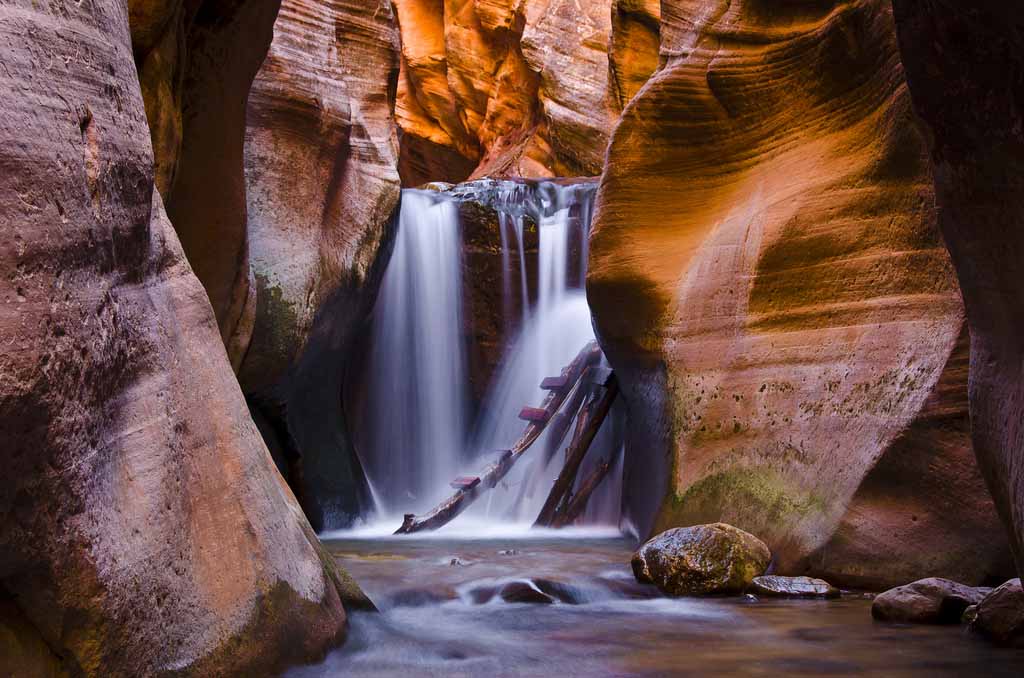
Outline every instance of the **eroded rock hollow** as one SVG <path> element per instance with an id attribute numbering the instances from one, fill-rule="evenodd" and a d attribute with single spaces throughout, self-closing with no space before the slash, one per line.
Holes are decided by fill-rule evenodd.
<path id="1" fill-rule="evenodd" d="M 768 10 L 758 2 L 712 4 L 682 0 L 662 3 L 661 68 L 626 108 L 612 139 L 598 200 L 588 291 L 601 341 L 622 379 L 631 408 L 629 495 L 639 532 L 722 520 L 765 538 L 785 573 L 815 572 L 841 583 L 874 586 L 940 573 L 968 582 L 1006 572 L 1006 541 L 974 459 L 967 410 L 968 333 L 956 278 L 937 229 L 932 178 L 923 140 L 914 123 L 889 3 L 881 0 L 788 4 Z"/>

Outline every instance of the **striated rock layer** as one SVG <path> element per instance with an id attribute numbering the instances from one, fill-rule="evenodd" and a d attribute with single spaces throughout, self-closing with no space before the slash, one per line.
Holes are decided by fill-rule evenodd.
<path id="1" fill-rule="evenodd" d="M 253 79 L 266 54 L 280 0 L 229 1 L 205 0 L 129 0 L 129 9 L 134 53 L 153 142 L 157 187 L 166 200 L 167 210 L 191 264 L 208 293 L 233 365 L 237 370 L 250 338 L 257 292 L 250 278 L 246 224 L 245 181 L 242 170 L 242 161 L 246 99 Z"/>
<path id="2" fill-rule="evenodd" d="M 609 135 L 621 109 L 657 65 L 658 2 L 646 0 L 395 0 L 402 37 L 401 75 L 398 84 L 397 120 L 401 130 L 401 170 L 404 184 L 414 186 L 430 181 L 460 181 L 472 175 L 537 177 L 599 175 Z"/>
<path id="3" fill-rule="evenodd" d="M 1024 347 L 1020 341 L 1024 333 L 1024 139 L 1024 11 L 1018 4 L 992 0 L 964 6 L 933 0 L 894 0 L 901 52 L 916 111 L 926 127 L 931 146 L 940 225 L 958 274 L 971 332 L 970 375 L 970 403 L 974 449 L 999 511 L 1010 533 L 1019 572 L 1024 575 Z"/>
<path id="4" fill-rule="evenodd" d="M 61 667 L 72 675 L 137 676 L 169 672 L 200 675 L 249 675 L 277 670 L 286 663 L 314 658 L 343 637 L 345 616 L 339 593 L 340 575 L 324 554 L 253 426 L 226 355 L 206 292 L 189 267 L 154 185 L 153 154 L 132 51 L 127 8 L 119 2 L 100 0 L 41 8 L 25 1 L 0 8 L 0 88 L 6 111 L 0 123 L 0 299 L 0 436 L 5 442 L 5 472 L 0 483 L 0 624 L 5 642 L 16 637 L 16 652 L 0 647 L 3 659 L 19 657 L 31 666 L 2 667 L 18 675 Z"/>
<path id="5" fill-rule="evenodd" d="M 273 42 L 249 98 L 245 149 L 250 259 L 259 292 L 253 337 L 239 376 L 267 435 L 281 452 L 280 464 L 315 527 L 344 524 L 360 510 L 361 477 L 343 423 L 341 388 L 353 332 L 375 295 L 373 264 L 386 238 L 388 222 L 399 200 L 398 151 L 393 120 L 394 86 L 398 73 L 398 30 L 389 0 L 333 0 L 326 2 L 285 0 L 275 25 Z"/>
<path id="6" fill-rule="evenodd" d="M 661 67 L 626 108 L 611 141 L 592 241 L 588 293 L 603 347 L 619 374 L 632 416 L 626 499 L 640 535 L 674 526 L 723 521 L 758 535 L 770 546 L 781 574 L 819 573 L 839 585 L 883 586 L 935 574 L 972 582 L 1006 570 L 1006 545 L 971 451 L 965 397 L 967 334 L 954 272 L 936 229 L 932 184 L 923 143 L 914 126 L 889 5 L 884 1 L 792 3 L 768 11 L 758 2 L 713 3 L 700 0 L 669 0 L 661 5 Z"/>

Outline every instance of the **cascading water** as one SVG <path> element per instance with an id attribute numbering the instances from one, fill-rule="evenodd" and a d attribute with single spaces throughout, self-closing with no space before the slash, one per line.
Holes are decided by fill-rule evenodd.
<path id="1" fill-rule="evenodd" d="M 404 192 L 395 246 L 376 304 L 370 357 L 373 377 L 370 381 L 369 445 L 375 452 L 366 459 L 367 472 L 378 510 L 383 513 L 423 508 L 451 478 L 452 470 L 458 467 L 465 440 L 467 403 L 465 351 L 461 335 L 462 317 L 459 228 L 456 205 L 432 192 L 411 190 Z"/>
<path id="2" fill-rule="evenodd" d="M 378 505 L 378 517 L 393 523 L 402 513 L 423 511 L 452 492 L 447 483 L 459 475 L 476 471 L 523 434 L 524 423 L 517 416 L 523 406 L 540 404 L 546 393 L 538 387 L 545 377 L 555 375 L 595 336 L 583 287 L 591 207 L 596 185 L 592 182 L 567 184 L 482 181 L 460 185 L 444 192 L 405 190 L 397 239 L 376 306 L 369 363 L 368 435 L 362 436 L 362 456 Z M 479 406 L 476 422 L 469 427 L 467 356 L 463 334 L 465 307 L 463 291 L 459 205 L 469 200 L 497 211 L 500 251 L 504 355 Z M 564 460 L 562 455 L 543 453 L 559 447 L 544 434 L 500 485 L 489 492 L 454 523 L 533 523 Z M 583 522 L 618 524 L 621 487 L 621 432 L 614 416 L 602 427 L 579 477 L 601 460 L 614 461 L 613 469 L 589 504 Z M 535 236 L 536 264 L 527 266 L 527 236 Z"/>

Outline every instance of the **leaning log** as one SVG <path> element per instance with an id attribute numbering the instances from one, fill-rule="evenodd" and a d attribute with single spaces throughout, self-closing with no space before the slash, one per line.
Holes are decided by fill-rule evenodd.
<path id="1" fill-rule="evenodd" d="M 556 513 L 550 525 L 555 528 L 562 528 L 572 524 L 583 514 L 593 493 L 610 472 L 612 465 L 611 460 L 603 460 L 598 465 L 580 484 L 575 493 L 564 507 Z"/>
<path id="2" fill-rule="evenodd" d="M 543 507 L 534 524 L 535 528 L 551 526 L 560 506 L 567 503 L 567 498 L 575 482 L 577 475 L 588 450 L 606 417 L 618 393 L 618 386 L 614 374 L 609 374 L 602 390 L 592 396 L 583 407 L 577 420 L 577 426 L 567 452 L 566 463 L 555 482 Z"/>
<path id="3" fill-rule="evenodd" d="M 572 389 L 580 380 L 586 368 L 596 363 L 600 358 L 601 352 L 596 342 L 589 342 L 560 374 L 565 377 L 563 387 L 550 390 L 539 408 L 530 408 L 546 411 L 547 417 L 531 417 L 522 435 L 511 449 L 506 450 L 479 475 L 480 482 L 471 487 L 459 489 L 449 498 L 421 517 L 411 514 L 406 514 L 402 525 L 394 534 L 405 534 L 438 529 L 452 520 L 467 508 L 484 492 L 495 487 L 508 473 L 519 459 L 541 435 L 551 418 L 559 409 Z"/>
<path id="4" fill-rule="evenodd" d="M 554 455 L 560 448 L 574 420 L 578 417 L 585 399 L 592 391 L 592 386 L 586 382 L 585 376 L 571 395 L 568 401 L 549 422 L 548 432 L 542 457 L 542 465 L 547 466 Z"/>

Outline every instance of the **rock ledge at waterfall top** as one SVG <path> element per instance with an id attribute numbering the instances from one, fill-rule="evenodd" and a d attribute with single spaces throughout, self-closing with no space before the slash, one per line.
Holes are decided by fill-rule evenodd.
<path id="1" fill-rule="evenodd" d="M 724 523 L 670 529 L 643 544 L 634 555 L 631 564 L 637 580 L 644 583 L 653 583 L 664 593 L 674 596 L 740 593 L 749 587 L 755 578 L 763 574 L 772 558 L 767 546 L 755 536 Z"/>

